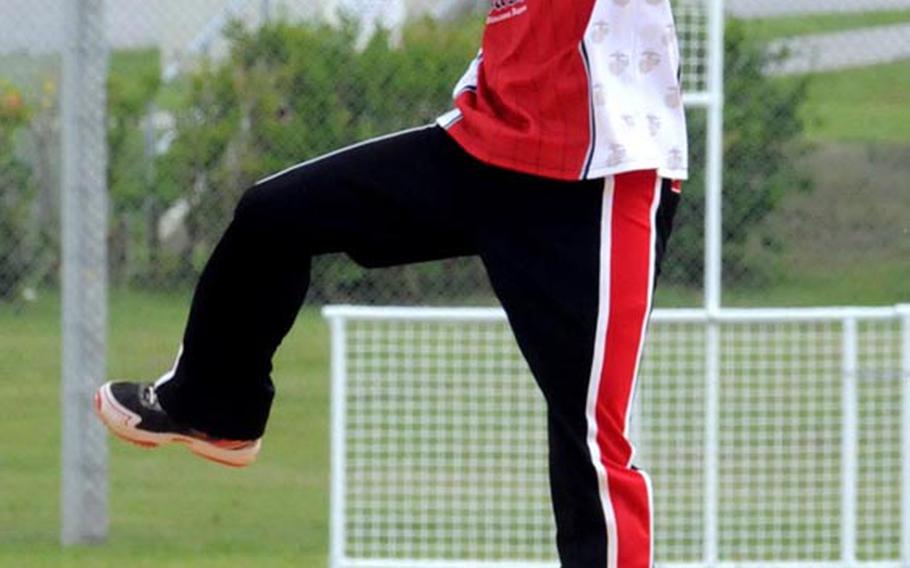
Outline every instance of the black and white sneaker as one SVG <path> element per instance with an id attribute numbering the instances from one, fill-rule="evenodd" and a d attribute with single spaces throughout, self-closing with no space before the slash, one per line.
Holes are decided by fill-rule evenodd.
<path id="1" fill-rule="evenodd" d="M 254 461 L 261 447 L 261 439 L 245 441 L 214 438 L 196 430 L 180 425 L 170 418 L 158 402 L 154 387 L 152 383 L 107 382 L 94 394 L 94 409 L 99 418 L 113 434 L 129 442 L 145 448 L 154 448 L 165 444 L 178 443 L 186 445 L 190 451 L 206 459 L 230 466 L 239 467 L 248 465 Z"/>

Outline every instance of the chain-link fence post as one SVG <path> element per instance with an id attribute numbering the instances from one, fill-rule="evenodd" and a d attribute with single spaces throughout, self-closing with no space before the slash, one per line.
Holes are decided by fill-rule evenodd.
<path id="1" fill-rule="evenodd" d="M 68 0 L 66 17 L 67 35 L 63 51 L 63 82 L 61 96 L 62 132 L 63 326 L 62 396 L 62 473 L 61 538 L 63 545 L 103 541 L 108 531 L 107 490 L 107 440 L 100 424 L 92 415 L 92 393 L 106 375 L 107 273 L 106 237 L 108 204 L 106 182 L 106 100 L 107 50 L 104 27 L 104 0 Z"/>

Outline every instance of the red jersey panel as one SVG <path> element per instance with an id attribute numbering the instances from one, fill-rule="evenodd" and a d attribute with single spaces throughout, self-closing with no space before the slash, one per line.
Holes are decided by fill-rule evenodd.
<path id="1" fill-rule="evenodd" d="M 534 175 L 570 180 L 601 177 L 634 170 L 657 169 L 662 176 L 680 180 L 687 177 L 685 123 L 678 80 L 679 57 L 669 0 L 492 0 L 480 52 L 455 90 L 455 109 L 438 120 L 467 152 L 485 162 Z"/>

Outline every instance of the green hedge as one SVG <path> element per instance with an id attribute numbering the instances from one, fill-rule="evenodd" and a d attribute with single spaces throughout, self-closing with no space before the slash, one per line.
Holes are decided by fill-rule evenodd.
<path id="1" fill-rule="evenodd" d="M 114 281 L 156 287 L 192 284 L 246 188 L 264 175 L 363 139 L 431 122 L 451 106 L 451 89 L 476 52 L 483 22 L 471 20 L 447 24 L 425 21 L 410 23 L 396 47 L 381 33 L 358 51 L 356 27 L 278 22 L 252 31 L 235 22 L 227 29 L 230 57 L 200 63 L 195 71 L 166 86 L 161 83 L 159 54 L 153 50 L 118 52 L 112 58 L 109 86 L 109 177 L 112 199 L 111 263 Z M 788 192 L 809 188 L 807 178 L 797 170 L 798 157 L 804 152 L 800 108 L 806 97 L 805 82 L 768 79 L 761 71 L 773 57 L 735 22 L 728 26 L 726 44 L 726 118 L 724 183 L 725 273 L 729 285 L 755 285 L 774 279 L 776 254 L 784 245 L 779 236 L 762 234 L 763 222 Z M 463 301 L 488 292 L 479 262 L 455 262 L 374 272 L 335 259 L 319 260 L 313 293 L 318 300 Z M 25 126 L 26 116 L 5 110 L 0 143 L 0 269 L 0 296 L 11 294 L 24 272 L 21 249 L 12 237 L 22 232 L 23 209 L 30 198 L 29 170 L 16 155 L 12 132 Z M 693 170 L 665 268 L 665 284 L 696 288 L 702 283 L 705 114 L 689 112 Z M 185 221 L 186 247 L 164 250 L 155 230 L 163 212 L 179 198 L 187 199 L 190 211 Z M 155 156 L 146 143 L 144 120 L 159 107 L 174 117 L 176 138 L 164 154 Z"/>
<path id="2" fill-rule="evenodd" d="M 179 114 L 180 139 L 167 159 L 168 180 L 183 188 L 198 187 L 192 225 L 198 244 L 207 249 L 216 239 L 242 190 L 259 176 L 358 140 L 431 121 L 450 105 L 451 87 L 475 52 L 480 24 L 447 26 L 422 21 L 407 28 L 401 48 L 390 46 L 386 37 L 379 35 L 362 51 L 354 50 L 356 30 L 349 26 L 339 30 L 324 26 L 278 24 L 252 32 L 235 25 L 230 29 L 231 59 L 202 68 L 193 77 L 189 106 Z M 725 168 L 724 172 L 725 274 L 729 284 L 745 285 L 765 282 L 773 278 L 775 253 L 782 245 L 779 238 L 761 234 L 761 224 L 786 193 L 808 188 L 808 179 L 797 170 L 797 157 L 804 151 L 799 110 L 806 97 L 805 81 L 783 82 L 767 78 L 762 71 L 772 59 L 786 54 L 768 54 L 764 45 L 749 38 L 735 21 L 727 27 L 726 46 Z M 667 284 L 696 287 L 702 282 L 705 113 L 690 112 L 693 170 L 665 272 Z M 326 287 L 334 289 L 356 289 L 364 273 L 353 267 L 328 273 Z"/>
<path id="3" fill-rule="evenodd" d="M 762 71 L 774 60 L 787 56 L 785 52 L 770 53 L 764 44 L 751 38 L 741 23 L 734 20 L 727 24 L 725 43 L 725 81 L 723 199 L 724 280 L 726 285 L 742 287 L 762 286 L 779 277 L 778 254 L 786 244 L 783 236 L 765 231 L 763 223 L 788 193 L 811 190 L 811 177 L 799 169 L 799 160 L 808 150 L 803 135 L 805 127 L 799 113 L 807 98 L 807 79 L 784 81 L 767 77 Z M 664 273 L 667 284 L 696 287 L 703 281 L 704 234 L 705 145 L 706 117 L 704 112 L 689 112 L 691 177 L 684 190 L 684 201 L 679 213 Z"/>
<path id="4" fill-rule="evenodd" d="M 27 272 L 29 261 L 24 238 L 28 224 L 29 205 L 33 195 L 30 169 L 17 154 L 17 134 L 28 123 L 30 111 L 21 92 L 11 84 L 0 81 L 0 300 L 6 300 L 15 296 L 19 291 L 21 282 Z"/>
<path id="5" fill-rule="evenodd" d="M 476 51 L 479 23 L 446 27 L 427 20 L 407 27 L 400 47 L 392 46 L 386 35 L 378 34 L 361 50 L 356 49 L 356 27 L 278 23 L 252 32 L 235 23 L 227 31 L 232 56 L 223 62 L 204 64 L 189 80 L 188 104 L 176 113 L 179 136 L 168 154 L 159 161 L 160 184 L 171 185 L 174 192 L 192 187 L 192 208 L 187 224 L 191 246 L 173 268 L 176 280 L 191 279 L 224 228 L 243 189 L 267 174 L 360 140 L 430 122 L 451 105 L 451 89 Z M 475 293 L 483 277 L 477 264 L 452 263 L 369 273 L 359 267 L 334 259 L 318 261 L 312 292 L 316 299 L 384 300 L 393 299 L 417 302 L 427 295 L 455 296 Z"/>

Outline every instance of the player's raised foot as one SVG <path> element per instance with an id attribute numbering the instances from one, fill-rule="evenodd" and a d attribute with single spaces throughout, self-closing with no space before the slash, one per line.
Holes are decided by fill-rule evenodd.
<path id="1" fill-rule="evenodd" d="M 112 433 L 127 441 L 145 448 L 154 448 L 165 444 L 182 443 L 192 452 L 204 458 L 229 466 L 240 467 L 248 465 L 254 461 L 261 447 L 261 439 L 245 441 L 214 438 L 196 430 L 181 425 L 172 420 L 159 403 L 152 383 L 107 382 L 94 394 L 94 410 L 101 420 Z"/>

